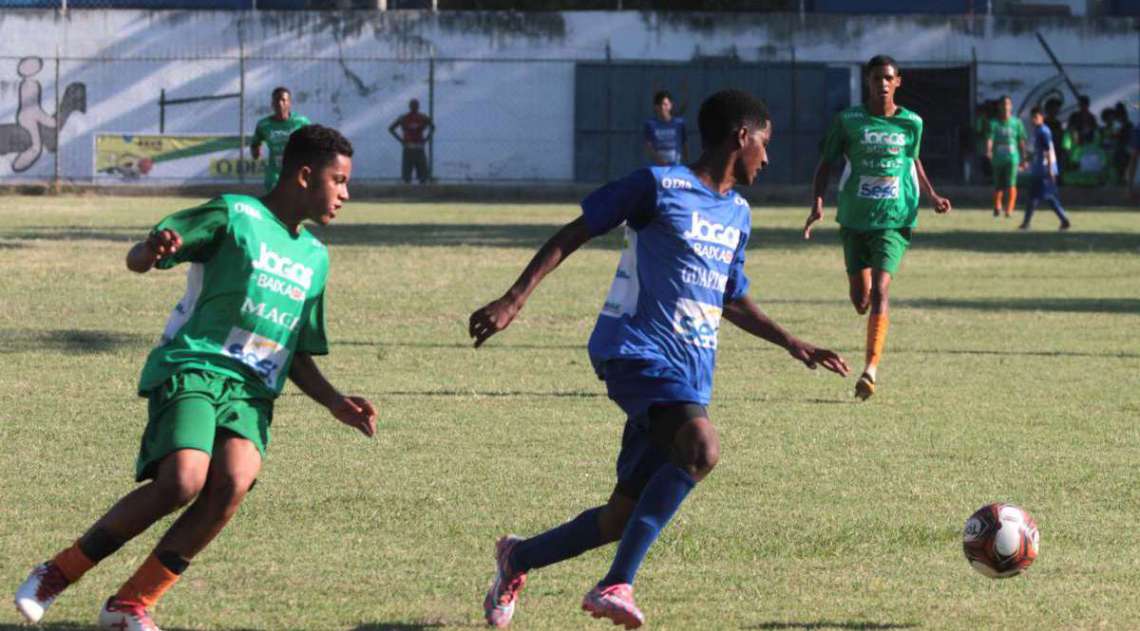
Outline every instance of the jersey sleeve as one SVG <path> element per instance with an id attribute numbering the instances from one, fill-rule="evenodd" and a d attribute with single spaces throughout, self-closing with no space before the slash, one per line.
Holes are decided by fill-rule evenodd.
<path id="1" fill-rule="evenodd" d="M 656 180 L 649 169 L 639 169 L 626 177 L 609 183 L 596 190 L 585 198 L 581 205 L 585 221 L 590 234 L 595 237 L 601 235 L 626 221 L 633 229 L 640 229 L 649 223 L 656 214 Z"/>
<path id="2" fill-rule="evenodd" d="M 649 120 L 645 120 L 643 124 L 643 138 L 645 142 L 653 143 L 654 138 L 652 125 Z"/>
<path id="3" fill-rule="evenodd" d="M 916 127 L 914 145 L 912 149 L 912 154 L 910 157 L 914 160 L 918 160 L 922 143 L 923 127 L 923 121 L 916 118 L 915 123 Z"/>
<path id="4" fill-rule="evenodd" d="M 228 206 L 222 198 L 217 198 L 202 205 L 177 212 L 164 218 L 152 228 L 152 233 L 164 230 L 172 230 L 180 236 L 182 241 L 181 247 L 171 256 L 158 261 L 156 265 L 159 269 L 168 269 L 182 262 L 205 262 L 211 258 L 228 227 Z"/>
<path id="5" fill-rule="evenodd" d="M 750 280 L 744 271 L 746 246 L 750 236 L 751 225 L 748 221 L 747 230 L 743 231 L 728 272 L 728 278 L 725 289 L 724 298 L 725 303 L 736 301 L 746 296 L 750 285 Z"/>
<path id="6" fill-rule="evenodd" d="M 820 146 L 821 159 L 829 163 L 835 162 L 843 157 L 846 147 L 845 129 L 842 120 L 841 115 L 837 114 L 833 119 Z"/>
<path id="7" fill-rule="evenodd" d="M 329 351 L 325 326 L 324 289 L 305 306 L 307 312 L 298 336 L 296 351 L 314 355 L 327 355 Z"/>

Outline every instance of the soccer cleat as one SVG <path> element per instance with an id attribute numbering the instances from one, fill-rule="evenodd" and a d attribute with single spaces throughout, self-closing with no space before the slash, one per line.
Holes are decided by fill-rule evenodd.
<path id="1" fill-rule="evenodd" d="M 855 396 L 864 401 L 871 397 L 875 393 L 876 385 L 875 379 L 869 373 L 864 372 L 857 382 L 855 389 Z"/>
<path id="2" fill-rule="evenodd" d="M 1067 221 L 1063 223 L 1062 223 L 1059 228 L 1060 231 L 1066 231 L 1070 229 L 1071 227 L 1071 222 Z"/>
<path id="3" fill-rule="evenodd" d="M 511 551 L 523 539 L 513 535 L 507 535 L 496 541 L 496 574 L 484 601 L 485 619 L 489 625 L 498 628 L 506 628 L 512 620 L 519 593 L 526 583 L 526 573 L 512 571 L 509 561 Z"/>
<path id="4" fill-rule="evenodd" d="M 99 628 L 108 631 L 161 631 L 158 626 L 154 623 L 143 604 L 122 600 L 112 597 L 107 600 L 99 616 Z"/>
<path id="5" fill-rule="evenodd" d="M 998 217 L 999 217 L 1002 211 L 999 209 L 995 208 L 993 211 L 993 217 L 997 218 Z"/>
<path id="6" fill-rule="evenodd" d="M 645 620 L 644 616 L 634 601 L 632 585 L 624 583 L 607 586 L 597 585 L 585 595 L 582 604 L 582 609 L 588 612 L 595 618 L 606 618 L 612 621 L 614 625 L 623 625 L 625 629 L 635 629 L 641 626 Z"/>
<path id="7" fill-rule="evenodd" d="M 35 567 L 27 578 L 16 591 L 14 602 L 17 610 L 29 623 L 35 623 L 41 620 L 46 611 L 59 595 L 70 583 L 56 564 L 49 561 Z"/>

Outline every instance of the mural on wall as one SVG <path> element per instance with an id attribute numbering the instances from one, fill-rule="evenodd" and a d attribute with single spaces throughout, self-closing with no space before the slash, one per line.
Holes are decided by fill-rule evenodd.
<path id="1" fill-rule="evenodd" d="M 75 112 L 86 113 L 86 84 L 76 82 L 68 85 L 59 100 L 59 109 L 55 115 L 49 115 L 42 107 L 42 85 L 36 77 L 44 67 L 43 59 L 39 57 L 23 57 L 17 64 L 17 73 L 19 77 L 18 98 L 15 123 L 0 124 L 0 155 L 15 153 L 11 169 L 17 173 L 24 172 L 37 162 L 45 149 L 51 152 L 57 152 L 59 136 L 70 115 Z"/>

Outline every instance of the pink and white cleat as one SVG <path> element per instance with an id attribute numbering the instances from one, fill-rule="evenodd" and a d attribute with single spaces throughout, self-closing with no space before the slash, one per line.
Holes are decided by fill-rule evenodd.
<path id="1" fill-rule="evenodd" d="M 606 618 L 612 621 L 614 625 L 623 625 L 625 629 L 635 629 L 641 626 L 645 620 L 644 616 L 634 601 L 632 585 L 623 583 L 604 587 L 600 585 L 596 586 L 584 596 L 581 609 L 588 612 L 595 618 Z"/>
<path id="2" fill-rule="evenodd" d="M 99 616 L 99 628 L 108 631 L 161 631 L 161 629 L 156 625 L 143 605 L 139 603 L 116 599 L 112 596 L 105 604 Z"/>
<path id="3" fill-rule="evenodd" d="M 58 566 L 49 561 L 35 567 L 27 578 L 16 591 L 14 602 L 17 610 L 28 622 L 33 623 L 40 621 L 46 611 L 59 595 L 70 583 L 60 570 Z"/>
<path id="4" fill-rule="evenodd" d="M 519 593 L 526 583 L 526 573 L 512 571 L 509 562 L 510 553 L 523 538 L 508 534 L 497 541 L 495 555 L 497 568 L 494 579 L 484 601 L 485 619 L 489 625 L 498 628 L 507 628 L 513 617 Z"/>

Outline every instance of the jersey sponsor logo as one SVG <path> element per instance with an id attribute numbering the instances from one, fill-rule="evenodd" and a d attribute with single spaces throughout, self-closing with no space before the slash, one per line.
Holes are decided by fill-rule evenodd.
<path id="1" fill-rule="evenodd" d="M 907 135 L 901 132 L 876 131 L 869 129 L 863 129 L 862 143 L 866 145 L 883 145 L 901 147 L 907 145 Z"/>
<path id="2" fill-rule="evenodd" d="M 892 176 L 875 177 L 871 176 L 860 176 L 857 192 L 857 196 L 861 198 L 878 200 L 895 199 L 899 198 L 899 178 Z"/>
<path id="3" fill-rule="evenodd" d="M 722 262 L 722 263 L 731 264 L 735 254 L 733 250 L 729 250 L 718 246 L 699 243 L 693 243 L 691 246 L 694 252 L 704 258 Z"/>
<path id="4" fill-rule="evenodd" d="M 259 258 L 253 262 L 254 269 L 279 277 L 297 284 L 306 290 L 310 289 L 314 273 L 313 269 L 306 266 L 287 257 L 279 255 L 268 248 L 265 244 L 261 242 Z"/>
<path id="5" fill-rule="evenodd" d="M 723 293 L 727 287 L 728 275 L 714 270 L 686 267 L 681 274 L 682 281 L 687 284 L 715 290 Z"/>
<path id="6" fill-rule="evenodd" d="M 861 167 L 869 169 L 891 170 L 900 169 L 903 165 L 903 161 L 901 158 L 883 157 L 867 157 L 860 160 Z"/>
<path id="7" fill-rule="evenodd" d="M 698 212 L 693 211 L 691 215 L 691 225 L 688 231 L 684 232 L 682 236 L 687 239 L 717 244 L 725 247 L 734 249 L 738 246 L 741 235 L 741 230 L 731 226 L 727 226 L 704 219 Z"/>
<path id="8" fill-rule="evenodd" d="M 264 273 L 259 273 L 256 282 L 259 288 L 265 289 L 299 302 L 304 301 L 306 297 L 306 292 L 301 288 Z"/>
<path id="9" fill-rule="evenodd" d="M 693 187 L 692 183 L 685 179 L 672 177 L 662 178 L 661 183 L 662 187 L 666 189 L 682 189 L 691 190 Z"/>
<path id="10" fill-rule="evenodd" d="M 241 309 L 242 314 L 252 314 L 259 318 L 273 323 L 290 331 L 294 331 L 300 321 L 296 314 L 276 307 L 269 307 L 263 302 L 256 303 L 251 299 L 246 297 L 243 302 Z"/>
<path id="11" fill-rule="evenodd" d="M 282 368 L 288 356 L 288 349 L 275 341 L 263 337 L 246 330 L 233 327 L 223 345 L 223 350 L 226 355 L 232 357 L 250 368 L 271 388 L 275 388 Z"/>
<path id="12" fill-rule="evenodd" d="M 702 348 L 714 350 L 717 348 L 718 332 L 722 311 L 720 307 L 689 299 L 682 298 L 677 301 L 673 318 L 674 332 L 686 342 Z"/>
<path id="13" fill-rule="evenodd" d="M 246 215 L 255 219 L 261 220 L 262 216 L 259 210 L 248 204 L 240 202 L 233 204 L 234 213 Z"/>
<path id="14" fill-rule="evenodd" d="M 747 201 L 742 197 L 738 195 L 734 197 L 734 204 L 739 206 L 743 206 L 747 205 Z"/>

